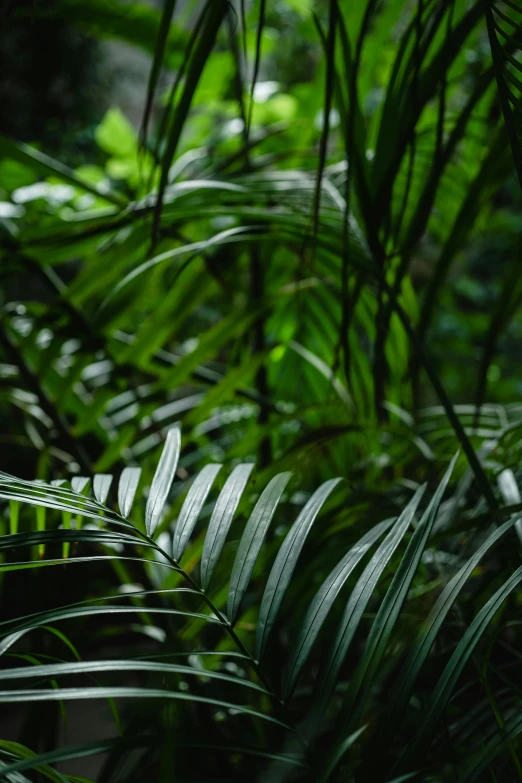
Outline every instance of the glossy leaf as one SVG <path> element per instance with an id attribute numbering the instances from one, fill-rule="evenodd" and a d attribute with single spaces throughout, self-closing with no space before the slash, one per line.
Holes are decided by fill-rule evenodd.
<path id="1" fill-rule="evenodd" d="M 167 436 L 159 462 L 152 483 L 146 506 L 145 517 L 147 534 L 152 537 L 160 520 L 164 505 L 169 493 L 176 470 L 180 452 L 181 444 L 180 431 L 177 426 L 168 431 Z"/>
<path id="2" fill-rule="evenodd" d="M 392 524 L 395 520 L 391 519 L 376 525 L 351 548 L 327 578 L 312 601 L 300 628 L 287 667 L 287 672 L 285 678 L 285 698 L 290 698 L 300 674 L 310 654 L 312 648 L 334 602 L 349 577 L 370 548 Z"/>
<path id="3" fill-rule="evenodd" d="M 201 558 L 201 582 L 203 589 L 207 589 L 212 575 L 220 557 L 234 515 L 254 466 L 254 463 L 240 465 L 235 468 L 227 480 L 216 502 L 209 524 Z"/>
<path id="4" fill-rule="evenodd" d="M 202 509 L 214 481 L 222 466 L 218 464 L 211 464 L 204 467 L 196 477 L 188 492 L 180 512 L 175 528 L 173 538 L 173 556 L 174 560 L 179 561 L 188 543 L 191 534 L 197 522 Z"/>
<path id="5" fill-rule="evenodd" d="M 271 631 L 276 620 L 293 573 L 297 564 L 297 560 L 315 519 L 331 493 L 341 480 L 339 478 L 329 480 L 320 486 L 311 497 L 306 504 L 288 533 L 278 553 L 268 579 L 261 603 L 256 632 L 256 658 L 260 659 L 263 653 Z"/>
<path id="6" fill-rule="evenodd" d="M 123 517 L 128 518 L 131 511 L 141 474 L 141 468 L 127 467 L 122 472 L 118 486 L 118 504 Z"/>
<path id="7" fill-rule="evenodd" d="M 248 521 L 240 541 L 238 549 L 232 570 L 228 595 L 227 608 L 228 618 L 231 623 L 235 622 L 245 594 L 258 556 L 270 524 L 273 518 L 282 495 L 291 477 L 291 473 L 287 472 L 279 474 L 272 479 L 262 493 Z"/>
<path id="8" fill-rule="evenodd" d="M 93 481 L 93 490 L 96 500 L 101 504 L 105 504 L 112 483 L 113 477 L 111 474 L 95 474 Z"/>
<path id="9" fill-rule="evenodd" d="M 371 598 L 376 585 L 412 522 L 414 515 L 423 496 L 425 490 L 424 486 L 418 489 L 390 531 L 369 562 L 351 594 L 337 631 L 329 650 L 327 660 L 320 671 L 316 690 L 319 696 L 318 706 L 314 720 L 324 712 L 333 692 L 341 666 L 344 660 L 364 612 Z"/>

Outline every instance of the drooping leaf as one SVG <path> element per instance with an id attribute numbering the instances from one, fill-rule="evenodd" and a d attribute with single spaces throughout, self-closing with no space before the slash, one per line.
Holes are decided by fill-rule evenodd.
<path id="1" fill-rule="evenodd" d="M 134 614 L 143 612 L 143 606 L 126 606 L 106 604 L 102 606 L 72 606 L 38 613 L 22 620 L 7 621 L 0 623 L 0 636 L 10 636 L 16 632 L 27 629 L 31 630 L 56 621 L 80 617 L 90 617 L 121 614 Z M 152 607 L 148 607 L 146 612 L 172 616 L 195 618 L 206 623 L 223 624 L 217 617 L 179 609 Z"/>
<path id="2" fill-rule="evenodd" d="M 0 691 L 0 703 L 20 703 L 43 702 L 62 700 L 85 700 L 115 698 L 113 699 L 133 698 L 176 700 L 198 703 L 233 710 L 237 713 L 242 713 L 277 725 L 287 730 L 292 728 L 271 715 L 263 712 L 259 712 L 246 705 L 238 704 L 221 699 L 217 699 L 201 696 L 197 694 L 158 688 L 122 687 L 114 686 L 112 687 L 99 687 L 40 689 L 14 690 Z"/>
<path id="3" fill-rule="evenodd" d="M 0 671 L 0 680 L 40 679 L 45 678 L 53 679 L 57 677 L 68 676 L 76 674 L 96 674 L 102 672 L 158 672 L 164 674 L 176 674 L 214 679 L 267 693 L 263 687 L 252 681 L 211 669 L 203 669 L 192 666 L 153 661 L 117 659 L 110 660 L 80 661 L 43 665 L 36 667 L 27 666 Z"/>

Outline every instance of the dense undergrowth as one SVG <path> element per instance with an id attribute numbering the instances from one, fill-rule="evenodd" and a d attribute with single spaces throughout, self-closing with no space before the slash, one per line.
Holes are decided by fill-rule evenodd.
<path id="1" fill-rule="evenodd" d="M 522 570 L 520 319 L 520 115 L 522 16 L 517 0 L 245 1 L 164 2 L 161 8 L 115 0 L 55 0 L 51 12 L 39 4 L 6 4 L 5 22 L 34 42 L 34 24 L 51 36 L 80 35 L 70 53 L 113 38 L 149 53 L 150 67 L 140 129 L 114 106 L 77 131 L 70 117 L 61 145 L 55 116 L 48 136 L 39 122 L 36 138 L 0 137 L 0 438 L 1 558 L 0 781 L 188 781 L 508 781 L 522 779 L 520 613 Z M 30 112 L 25 106 L 18 126 L 28 132 Z M 96 114 L 96 105 L 82 107 L 81 121 Z"/>

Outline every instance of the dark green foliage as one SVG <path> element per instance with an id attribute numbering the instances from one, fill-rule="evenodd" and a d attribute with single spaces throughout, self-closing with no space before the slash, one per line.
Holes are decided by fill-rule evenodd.
<path id="1" fill-rule="evenodd" d="M 0 41 L 4 68 L 45 81 L 45 91 L 35 97 L 11 96 L 13 117 L 6 120 L 0 141 L 0 781 L 520 781 L 521 409 L 519 251 L 520 247 L 522 8 L 517 0 L 165 0 L 162 6 L 112 0 L 54 0 L 50 9 L 40 3 L 5 4 L 4 23 L 30 42 L 56 33 L 92 53 L 121 41 L 151 56 L 142 96 L 139 130 L 120 108 L 72 101 L 62 140 L 52 127 L 62 108 L 53 108 L 49 70 L 36 74 L 39 50 L 25 52 L 16 68 L 9 45 Z M 71 59 L 70 79 L 79 74 L 76 101 L 84 94 L 82 78 L 88 65 Z M 93 68 L 92 97 L 106 61 Z"/>

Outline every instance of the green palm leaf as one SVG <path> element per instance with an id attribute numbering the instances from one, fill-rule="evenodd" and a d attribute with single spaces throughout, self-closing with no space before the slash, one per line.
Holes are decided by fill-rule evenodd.
<path id="1" fill-rule="evenodd" d="M 181 445 L 180 429 L 176 427 L 169 430 L 159 463 L 154 476 L 146 506 L 145 517 L 147 534 L 152 537 L 157 527 L 176 471 Z"/>
<path id="2" fill-rule="evenodd" d="M 340 669 L 364 612 L 372 596 L 375 586 L 399 545 L 412 521 L 425 490 L 425 486 L 418 489 L 390 531 L 369 562 L 351 594 L 333 642 L 329 650 L 327 661 L 320 670 L 317 685 L 318 703 L 312 723 L 313 731 L 323 714 L 333 693 Z"/>
<path id="3" fill-rule="evenodd" d="M 179 561 L 188 543 L 191 534 L 197 522 L 206 499 L 214 481 L 222 466 L 217 464 L 205 466 L 196 477 L 189 490 L 184 502 L 175 526 L 173 541 L 173 556 L 174 560 Z"/>
<path id="4" fill-rule="evenodd" d="M 126 467 L 122 472 L 118 486 L 118 503 L 121 513 L 124 518 L 128 518 L 132 507 L 133 502 L 137 489 L 141 474 L 141 468 L 136 468 Z"/>
<path id="5" fill-rule="evenodd" d="M 207 589 L 213 572 L 221 554 L 234 514 L 241 499 L 242 494 L 254 465 L 250 464 L 237 466 L 227 480 L 216 502 L 209 524 L 206 536 L 201 559 L 201 581 L 203 589 Z"/>
<path id="6" fill-rule="evenodd" d="M 272 479 L 261 495 L 250 517 L 242 535 L 232 570 L 228 595 L 227 611 L 229 620 L 233 625 L 236 620 L 239 610 L 265 537 L 282 495 L 292 474 L 288 472 L 279 474 Z"/>
<path id="7" fill-rule="evenodd" d="M 314 493 L 305 506 L 287 535 L 278 553 L 267 582 L 261 603 L 256 632 L 256 658 L 260 659 L 278 614 L 293 573 L 295 569 L 299 555 L 312 526 L 319 512 L 333 490 L 339 483 L 341 479 L 333 479 L 326 482 Z"/>

